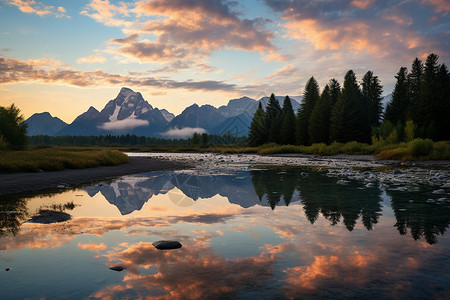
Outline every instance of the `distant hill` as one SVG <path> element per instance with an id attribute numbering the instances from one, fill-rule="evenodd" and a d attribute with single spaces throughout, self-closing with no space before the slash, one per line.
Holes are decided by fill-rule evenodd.
<path id="1" fill-rule="evenodd" d="M 54 135 L 68 125 L 60 119 L 56 117 L 52 117 L 50 113 L 46 112 L 41 113 L 36 113 L 26 120 L 27 127 L 27 133 L 29 136 L 36 135 Z"/>

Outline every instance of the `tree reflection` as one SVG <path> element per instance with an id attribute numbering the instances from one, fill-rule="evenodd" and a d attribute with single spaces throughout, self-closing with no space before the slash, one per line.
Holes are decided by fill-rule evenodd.
<path id="1" fill-rule="evenodd" d="M 9 199 L 0 201 L 0 237 L 12 235 L 16 235 L 20 231 L 20 227 L 23 221 L 27 219 L 28 215 L 26 204 L 26 200 L 22 198 L 17 198 L 13 199 Z"/>
<path id="2" fill-rule="evenodd" d="M 321 213 L 333 226 L 342 221 L 349 231 L 353 230 L 360 216 L 363 224 L 368 230 L 373 230 L 373 225 L 378 223 L 379 216 L 381 215 L 381 205 L 380 190 L 376 187 L 367 188 L 356 182 L 351 182 L 346 185 L 340 185 L 336 184 L 337 179 L 327 177 L 317 172 L 306 172 L 300 169 L 290 169 L 282 171 L 276 169 L 260 170 L 251 171 L 252 180 L 255 190 L 261 200 L 265 194 L 273 210 L 282 198 L 287 205 L 291 202 L 296 189 L 300 192 L 301 200 L 307 218 L 313 225 Z"/>
<path id="3" fill-rule="evenodd" d="M 392 190 L 386 190 L 387 194 L 391 197 L 391 205 L 395 215 L 397 222 L 394 226 L 396 227 L 401 235 L 406 235 L 409 229 L 414 240 L 418 240 L 424 237 L 427 243 L 432 244 L 437 243 L 437 235 L 444 235 L 450 223 L 449 207 L 442 204 L 432 204 L 426 203 L 427 195 L 419 193 L 408 193 Z"/>

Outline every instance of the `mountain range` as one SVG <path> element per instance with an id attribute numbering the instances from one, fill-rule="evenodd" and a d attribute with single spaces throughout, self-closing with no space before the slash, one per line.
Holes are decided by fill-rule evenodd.
<path id="1" fill-rule="evenodd" d="M 115 99 L 109 101 L 100 112 L 91 106 L 88 110 L 77 117 L 71 124 L 67 124 L 58 118 L 52 116 L 47 112 L 35 114 L 25 121 L 28 125 L 28 135 L 41 135 L 58 136 L 73 135 L 88 136 L 133 134 L 139 136 L 148 136 L 170 138 L 186 138 L 191 136 L 194 132 L 220 135 L 230 133 L 234 136 L 247 136 L 253 116 L 260 102 L 265 109 L 270 97 L 264 97 L 258 100 L 247 97 L 229 100 L 227 104 L 217 108 L 211 105 L 200 105 L 194 104 L 184 109 L 182 113 L 176 116 L 165 109 L 159 109 L 154 107 L 143 98 L 142 94 L 125 87 L 123 87 Z M 295 112 L 299 109 L 302 96 L 290 97 L 293 108 Z M 383 107 L 392 98 L 390 94 L 383 99 Z M 278 100 L 281 106 L 285 97 L 277 96 Z"/>
<path id="2" fill-rule="evenodd" d="M 259 103 L 265 108 L 269 98 L 265 97 L 258 100 L 247 97 L 229 100 L 228 104 L 217 108 L 210 105 L 199 106 L 194 104 L 186 108 L 180 115 L 176 116 L 165 109 L 155 108 L 143 98 L 142 94 L 125 87 L 123 87 L 115 99 L 109 101 L 100 112 L 91 106 L 88 110 L 80 115 L 70 124 L 66 124 L 58 118 L 51 116 L 48 112 L 35 114 L 26 120 L 28 127 L 28 135 L 48 135 L 53 136 L 76 135 L 86 136 L 133 134 L 140 136 L 148 136 L 172 138 L 181 138 L 190 137 L 194 132 L 216 134 L 220 135 L 229 132 L 236 136 L 247 136 L 251 121 Z M 291 97 L 292 106 L 296 111 L 300 106 L 299 102 L 302 97 Z M 277 97 L 281 105 L 285 97 Z"/>

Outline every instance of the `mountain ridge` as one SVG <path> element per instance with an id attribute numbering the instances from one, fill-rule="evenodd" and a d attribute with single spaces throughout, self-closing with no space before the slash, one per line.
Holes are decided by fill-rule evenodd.
<path id="1" fill-rule="evenodd" d="M 151 105 L 140 93 L 123 86 L 115 99 L 109 100 L 101 111 L 92 106 L 85 112 L 81 114 L 71 123 L 67 124 L 48 113 L 35 114 L 26 121 L 29 126 L 29 135 L 38 135 L 38 134 L 59 136 L 68 135 L 96 136 L 109 134 L 113 135 L 132 134 L 140 136 L 147 136 L 173 138 L 187 138 L 194 132 L 216 134 L 221 135 L 227 133 L 239 136 L 247 135 L 251 121 L 260 102 L 264 109 L 270 97 L 263 97 L 258 100 L 246 96 L 229 100 L 226 104 L 217 108 L 209 104 L 201 105 L 193 104 L 185 108 L 182 113 L 176 116 L 165 109 L 159 109 Z M 301 105 L 302 95 L 290 97 L 295 113 Z M 285 96 L 275 96 L 282 106 Z M 173 131 L 180 133 L 173 135 Z M 52 118 L 53 122 L 48 122 Z M 43 126 L 48 126 L 43 130 Z"/>

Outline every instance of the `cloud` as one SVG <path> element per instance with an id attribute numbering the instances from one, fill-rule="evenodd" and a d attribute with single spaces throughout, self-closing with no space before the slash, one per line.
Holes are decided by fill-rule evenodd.
<path id="1" fill-rule="evenodd" d="M 275 33 L 266 29 L 265 25 L 271 21 L 263 18 L 247 19 L 240 18 L 240 13 L 236 11 L 237 3 L 233 1 L 194 1 L 172 0 L 140 1 L 133 4 L 125 4 L 115 5 L 107 1 L 93 0 L 85 8 L 82 13 L 105 25 L 121 27 L 127 37 L 118 39 L 112 39 L 108 42 L 113 45 L 117 45 L 116 52 L 141 61 L 158 63 L 181 59 L 196 62 L 210 56 L 212 52 L 224 49 L 234 49 L 248 51 L 255 51 L 267 55 L 274 54 L 277 49 L 272 42 Z"/>
<path id="2" fill-rule="evenodd" d="M 277 78 L 282 77 L 290 77 L 294 75 L 298 70 L 297 68 L 293 67 L 293 65 L 292 64 L 288 64 L 274 72 L 274 73 L 268 75 L 266 78 L 269 79 Z"/>
<path id="3" fill-rule="evenodd" d="M 0 56 L 0 84 L 9 84 L 33 81 L 53 84 L 56 83 L 66 84 L 79 87 L 91 87 L 105 85 L 126 85 L 144 87 L 156 87 L 160 89 L 184 89 L 194 91 L 235 91 L 240 89 L 236 84 L 226 83 L 222 81 L 207 80 L 201 81 L 188 80 L 182 81 L 177 81 L 165 78 L 139 76 L 139 73 L 130 73 L 126 75 L 111 74 L 103 72 L 102 70 L 90 71 L 81 71 L 72 69 L 71 67 L 61 62 L 49 59 L 31 60 L 23 60 L 15 58 Z"/>
<path id="4" fill-rule="evenodd" d="M 106 244 L 102 243 L 98 244 L 92 243 L 88 244 L 78 243 L 78 248 L 83 249 L 90 250 L 88 251 L 96 252 L 107 249 L 107 248 Z"/>
<path id="5" fill-rule="evenodd" d="M 205 129 L 201 128 L 196 128 L 187 127 L 179 129 L 177 128 L 171 129 L 161 134 L 164 136 L 170 138 L 187 138 L 191 137 L 194 133 L 197 133 L 202 134 L 207 132 Z"/>
<path id="6" fill-rule="evenodd" d="M 129 130 L 137 127 L 148 126 L 149 122 L 146 120 L 136 119 L 132 118 L 128 118 L 126 119 L 120 120 L 103 123 L 103 124 L 98 127 L 101 129 L 111 131 Z"/>
<path id="7" fill-rule="evenodd" d="M 15 6 L 22 12 L 25 13 L 36 14 L 42 17 L 48 15 L 53 15 L 56 17 L 67 17 L 65 8 L 60 6 L 58 7 L 47 5 L 41 2 L 32 0 L 6 0 L 5 2 L 10 5 Z"/>
<path id="8" fill-rule="evenodd" d="M 273 278 L 272 267 L 276 260 L 275 256 L 262 253 L 258 255 L 240 258 L 226 258 L 214 252 L 212 248 L 202 240 L 197 240 L 195 246 L 190 240 L 182 241 L 183 247 L 175 251 L 160 251 L 155 249 L 151 243 L 141 242 L 134 244 L 123 244 L 124 250 L 116 251 L 106 256 L 110 262 L 120 260 L 122 265 L 127 267 L 128 272 L 121 283 L 107 286 L 91 295 L 96 298 L 114 299 L 127 292 L 132 290 L 136 298 L 144 298 L 150 294 L 157 292 L 159 299 L 188 299 L 192 298 L 211 299 L 234 298 L 246 287 L 252 287 L 261 285 L 266 281 Z M 155 265 L 157 274 L 149 274 L 142 270 Z"/>
<path id="9" fill-rule="evenodd" d="M 86 57 L 82 57 L 78 59 L 77 58 L 77 63 L 81 64 L 82 63 L 90 63 L 88 64 L 97 63 L 102 63 L 106 62 L 106 58 L 101 56 L 98 56 L 93 55 Z"/>
<path id="10" fill-rule="evenodd" d="M 444 16 L 445 15 L 447 15 L 447 12 L 450 11 L 450 2 L 447 0 L 422 0 L 421 3 L 423 4 L 427 4 L 431 5 L 435 7 L 435 12 L 438 13 L 445 12 Z"/>
<path id="11" fill-rule="evenodd" d="M 438 17 L 435 22 L 426 21 L 436 13 L 430 9 L 434 7 L 438 11 L 447 11 L 448 2 L 436 0 L 422 0 L 402 1 L 397 3 L 368 1 L 359 0 L 349 1 L 311 1 L 301 0 L 293 2 L 286 0 L 266 0 L 265 2 L 274 10 L 281 13 L 284 23 L 280 24 L 285 29 L 285 37 L 301 41 L 306 41 L 313 45 L 315 49 L 328 51 L 329 55 L 351 51 L 353 55 L 357 54 L 362 55 L 368 53 L 373 57 L 394 57 L 398 60 L 406 57 L 410 60 L 416 56 L 421 57 L 424 53 L 437 52 L 442 56 L 448 54 L 448 45 L 444 36 L 447 29 L 445 17 Z M 426 4 L 433 4 L 427 10 Z"/>

